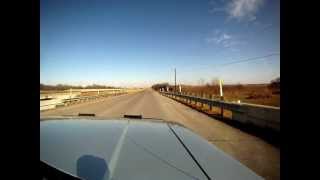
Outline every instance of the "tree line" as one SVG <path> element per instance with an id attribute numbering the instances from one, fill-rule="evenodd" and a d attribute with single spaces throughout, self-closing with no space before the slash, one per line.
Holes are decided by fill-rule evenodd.
<path id="1" fill-rule="evenodd" d="M 219 82 L 218 78 L 216 78 L 212 79 L 211 83 L 205 83 L 204 79 L 201 78 L 198 82 L 199 86 L 214 87 L 216 86 L 217 87 L 219 86 Z M 280 93 L 280 77 L 278 77 L 270 81 L 270 83 L 268 85 L 269 88 L 275 90 L 279 91 Z M 162 88 L 166 89 L 166 87 L 169 87 L 169 90 L 172 90 L 174 86 L 166 82 L 167 83 L 160 83 L 152 85 L 152 88 L 156 90 L 160 90 Z M 239 89 L 243 88 L 243 85 L 239 83 L 238 84 L 232 85 L 230 85 Z"/>
<path id="2" fill-rule="evenodd" d="M 166 89 L 166 87 L 170 87 L 169 83 L 158 83 L 160 84 L 156 84 L 152 85 L 152 87 L 153 89 L 158 91 L 162 88 Z"/>
<path id="3" fill-rule="evenodd" d="M 51 85 L 47 85 L 40 83 L 40 90 L 60 90 L 77 89 L 106 89 L 117 88 L 119 87 L 108 86 L 95 84 L 91 85 L 83 86 L 76 86 L 64 84 Z"/>

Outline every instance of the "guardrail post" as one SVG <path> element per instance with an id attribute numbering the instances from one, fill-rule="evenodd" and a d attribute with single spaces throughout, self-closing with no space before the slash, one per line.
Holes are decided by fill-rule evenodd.
<path id="1" fill-rule="evenodd" d="M 193 93 L 193 96 L 196 97 L 198 95 L 195 93 Z M 196 101 L 194 99 L 193 103 L 196 105 Z"/>
<path id="2" fill-rule="evenodd" d="M 212 103 L 210 103 L 210 111 L 212 111 Z M 211 101 L 212 99 L 212 95 L 211 93 L 209 98 L 210 98 Z"/>
<path id="3" fill-rule="evenodd" d="M 223 116 L 224 110 L 223 105 L 221 103 L 221 117 L 223 120 Z M 224 101 L 224 97 L 222 96 L 220 96 L 221 101 Z"/>
<path id="4" fill-rule="evenodd" d="M 197 97 L 197 93 L 193 93 L 193 96 L 196 97 Z M 196 106 L 197 106 L 197 101 L 193 100 L 195 101 L 193 101 Z"/>
<path id="5" fill-rule="evenodd" d="M 195 96 L 195 93 L 191 93 L 192 96 Z M 194 103 L 191 99 L 191 105 Z"/>
<path id="6" fill-rule="evenodd" d="M 189 98 L 187 96 L 186 98 L 186 103 L 188 103 L 189 102 Z M 187 93 L 184 94 L 187 95 Z"/>
<path id="7" fill-rule="evenodd" d="M 197 99 L 195 99 L 195 104 L 197 108 L 198 103 Z M 194 96 L 199 97 L 199 94 L 197 93 L 194 94 L 196 95 Z"/>
<path id="8" fill-rule="evenodd" d="M 204 93 L 202 93 L 201 96 L 202 99 L 204 97 Z M 201 106 L 202 109 L 204 105 L 204 104 L 202 101 Z"/>

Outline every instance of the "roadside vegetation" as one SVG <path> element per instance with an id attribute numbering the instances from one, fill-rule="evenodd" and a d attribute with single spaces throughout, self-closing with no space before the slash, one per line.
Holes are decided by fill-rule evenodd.
<path id="1" fill-rule="evenodd" d="M 265 105 L 276 106 L 280 107 L 280 76 L 269 83 L 270 84 L 243 84 L 223 85 L 223 93 L 225 101 L 236 101 L 240 100 L 241 102 Z M 211 81 L 206 83 L 202 81 L 199 85 L 181 85 L 183 92 L 189 93 L 193 93 L 193 95 L 201 96 L 209 98 L 211 94 L 212 98 L 219 98 L 219 85 L 217 79 Z M 151 87 L 158 91 L 162 88 L 166 89 L 166 86 L 168 86 L 170 91 L 174 91 L 174 86 L 167 83 L 163 83 L 159 84 L 156 84 Z"/>

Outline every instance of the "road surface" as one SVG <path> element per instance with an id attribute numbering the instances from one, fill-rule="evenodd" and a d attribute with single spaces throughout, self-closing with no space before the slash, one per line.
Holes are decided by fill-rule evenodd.
<path id="1" fill-rule="evenodd" d="M 98 116 L 107 117 L 123 117 L 124 114 L 140 114 L 144 117 L 150 117 L 179 122 L 185 126 L 206 139 L 221 149 L 225 152 L 241 162 L 261 176 L 267 179 L 280 179 L 280 150 L 272 145 L 259 138 L 244 132 L 236 128 L 214 119 L 206 115 L 166 97 L 162 96 L 158 93 L 150 89 L 141 92 L 111 97 L 94 101 L 69 106 L 46 111 L 40 113 L 41 116 L 60 115 L 78 115 L 78 113 L 94 113 Z"/>

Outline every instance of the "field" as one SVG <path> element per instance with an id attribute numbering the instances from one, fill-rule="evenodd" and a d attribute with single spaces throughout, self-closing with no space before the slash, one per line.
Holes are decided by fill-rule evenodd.
<path id="1" fill-rule="evenodd" d="M 270 88 L 268 84 L 256 84 L 252 85 L 250 84 L 246 85 L 242 85 L 224 85 L 223 90 L 224 100 L 229 101 L 236 101 L 240 100 L 241 102 L 273 106 L 280 107 L 280 88 Z M 215 98 L 219 98 L 219 86 L 215 85 L 195 86 L 186 85 L 182 85 L 182 92 L 194 93 L 199 96 L 202 95 L 209 98 L 211 94 Z"/>

